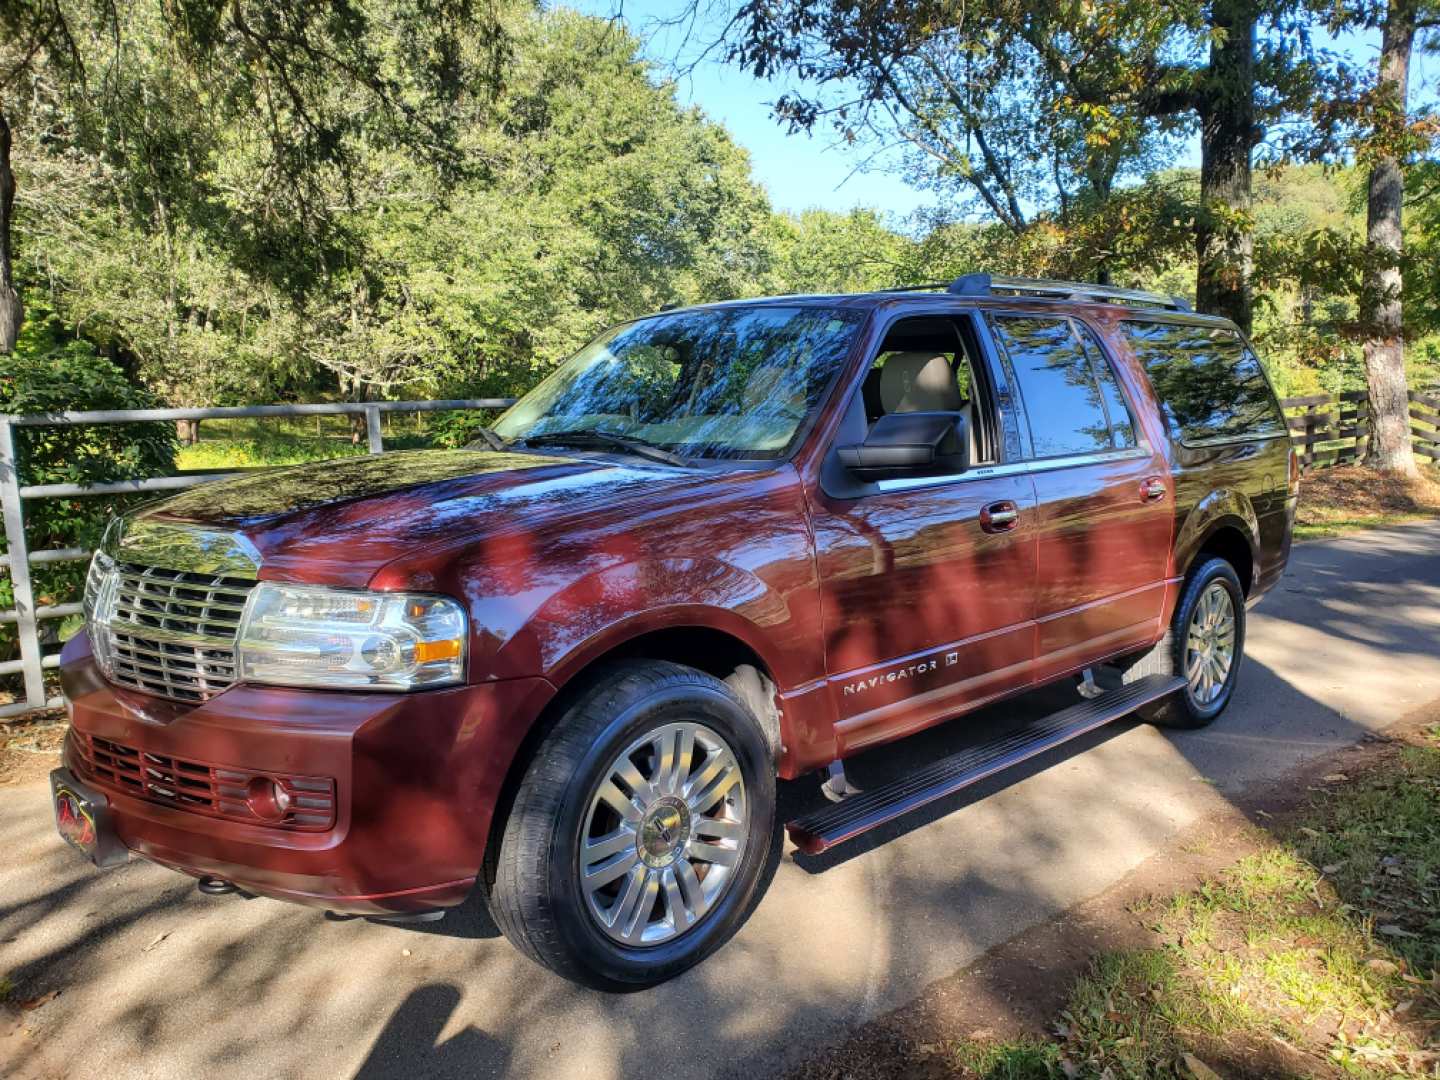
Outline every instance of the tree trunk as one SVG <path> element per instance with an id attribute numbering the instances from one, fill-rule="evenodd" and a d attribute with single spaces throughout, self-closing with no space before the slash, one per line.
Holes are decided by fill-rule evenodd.
<path id="1" fill-rule="evenodd" d="M 1360 315 L 1366 338 L 1363 346 L 1371 431 L 1366 464 L 1380 470 L 1413 476 L 1418 474 L 1409 427 L 1409 406 L 1404 361 L 1401 258 L 1404 179 L 1399 159 L 1385 145 L 1395 136 L 1403 134 L 1408 94 L 1408 70 L 1415 32 L 1414 0 L 1390 0 L 1383 35 L 1375 112 L 1381 152 L 1375 157 L 1368 183 L 1367 256 Z"/>
<path id="2" fill-rule="evenodd" d="M 1250 280 L 1253 258 L 1251 222 L 1251 152 L 1256 141 L 1254 51 L 1256 17 L 1252 0 L 1215 0 L 1211 19 L 1212 29 L 1224 31 L 1224 39 L 1212 42 L 1209 65 L 1198 103 L 1201 125 L 1201 172 L 1200 211 L 1196 225 L 1198 310 L 1230 317 L 1248 335 L 1252 322 Z"/>
<path id="3" fill-rule="evenodd" d="M 2 108 L 0 108 L 0 355 L 9 354 L 14 349 L 23 319 L 23 308 L 14 282 L 12 252 L 12 225 L 16 184 L 11 162 L 12 141 L 10 128 Z"/>

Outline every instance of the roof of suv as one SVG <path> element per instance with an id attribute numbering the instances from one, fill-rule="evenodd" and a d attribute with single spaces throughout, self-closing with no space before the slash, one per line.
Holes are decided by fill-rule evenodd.
<path id="1" fill-rule="evenodd" d="M 759 305 L 808 305 L 869 309 L 884 303 L 906 299 L 967 300 L 1003 299 L 1009 301 L 1042 301 L 1055 306 L 1081 304 L 1101 304 L 1134 312 L 1138 315 L 1182 315 L 1191 320 L 1230 325 L 1224 317 L 1195 313 L 1186 300 L 1157 293 L 1077 282 L 995 276 L 978 273 L 963 276 L 952 282 L 909 286 L 858 293 L 816 294 L 793 294 L 737 299 L 706 304 L 666 307 L 662 311 L 718 308 Z"/>

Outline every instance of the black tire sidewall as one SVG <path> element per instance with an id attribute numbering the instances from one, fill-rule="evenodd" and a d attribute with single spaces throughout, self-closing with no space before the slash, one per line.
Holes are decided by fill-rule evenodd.
<path id="1" fill-rule="evenodd" d="M 640 989 L 661 982 L 695 964 L 720 947 L 743 923 L 757 898 L 757 887 L 763 880 L 774 828 L 775 786 L 773 766 L 763 734 L 738 701 L 718 682 L 708 687 L 698 681 L 685 685 L 668 685 L 625 703 L 577 762 L 553 823 L 547 878 L 557 933 L 578 970 L 567 973 L 601 988 L 615 990 Z M 726 741 L 738 761 L 745 788 L 750 827 L 736 877 L 699 926 L 667 943 L 643 948 L 626 947 L 606 936 L 591 916 L 578 883 L 578 852 L 590 799 L 617 754 L 648 731 L 679 719 L 703 724 Z"/>
<path id="2" fill-rule="evenodd" d="M 1223 584 L 1230 596 L 1236 622 L 1234 659 L 1220 696 L 1213 702 L 1203 706 L 1195 702 L 1188 684 L 1171 699 L 1168 719 L 1173 726 L 1200 727 L 1207 725 L 1222 713 L 1233 697 L 1244 658 L 1246 623 L 1245 599 L 1240 582 L 1232 566 L 1225 559 L 1213 558 L 1200 566 L 1186 584 L 1172 624 L 1173 671 L 1185 678 L 1189 628 L 1196 606 L 1211 584 L 1218 581 Z"/>

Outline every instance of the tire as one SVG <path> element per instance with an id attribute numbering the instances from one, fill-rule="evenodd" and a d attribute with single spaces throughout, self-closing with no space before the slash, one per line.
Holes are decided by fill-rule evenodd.
<path id="1" fill-rule="evenodd" d="M 1208 559 L 1193 569 L 1187 579 L 1165 637 L 1151 650 L 1132 659 L 1124 667 L 1124 681 L 1128 682 L 1152 674 L 1186 674 L 1190 636 L 1188 632 L 1200 606 L 1218 590 L 1225 594 L 1233 624 L 1230 659 L 1223 678 L 1208 687 L 1187 682 L 1186 688 L 1166 698 L 1138 710 L 1142 717 L 1159 726 L 1183 729 L 1197 729 L 1209 725 L 1224 711 L 1233 696 L 1244 654 L 1245 612 L 1243 590 L 1233 567 L 1225 560 L 1217 557 Z M 1216 605 L 1223 610 L 1224 600 Z"/>
<path id="2" fill-rule="evenodd" d="M 775 771 L 763 729 L 730 687 L 708 675 L 667 661 L 629 661 L 612 666 L 569 702 L 537 750 L 520 783 L 501 838 L 488 898 L 497 926 L 514 945 L 537 962 L 578 983 L 607 991 L 637 991 L 672 978 L 719 949 L 742 925 L 761 896 L 774 866 Z"/>

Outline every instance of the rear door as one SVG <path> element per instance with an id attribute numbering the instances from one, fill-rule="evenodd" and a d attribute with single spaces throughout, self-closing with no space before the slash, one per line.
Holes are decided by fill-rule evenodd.
<path id="1" fill-rule="evenodd" d="M 1112 363 L 1098 337 L 1083 321 L 1063 315 L 991 312 L 986 321 L 1019 401 L 1027 442 L 1024 448 L 1035 489 L 1037 554 L 1035 679 L 1040 682 L 1153 640 L 1159 632 L 1174 523 L 1173 489 L 1163 455 L 1146 441 Z"/>

